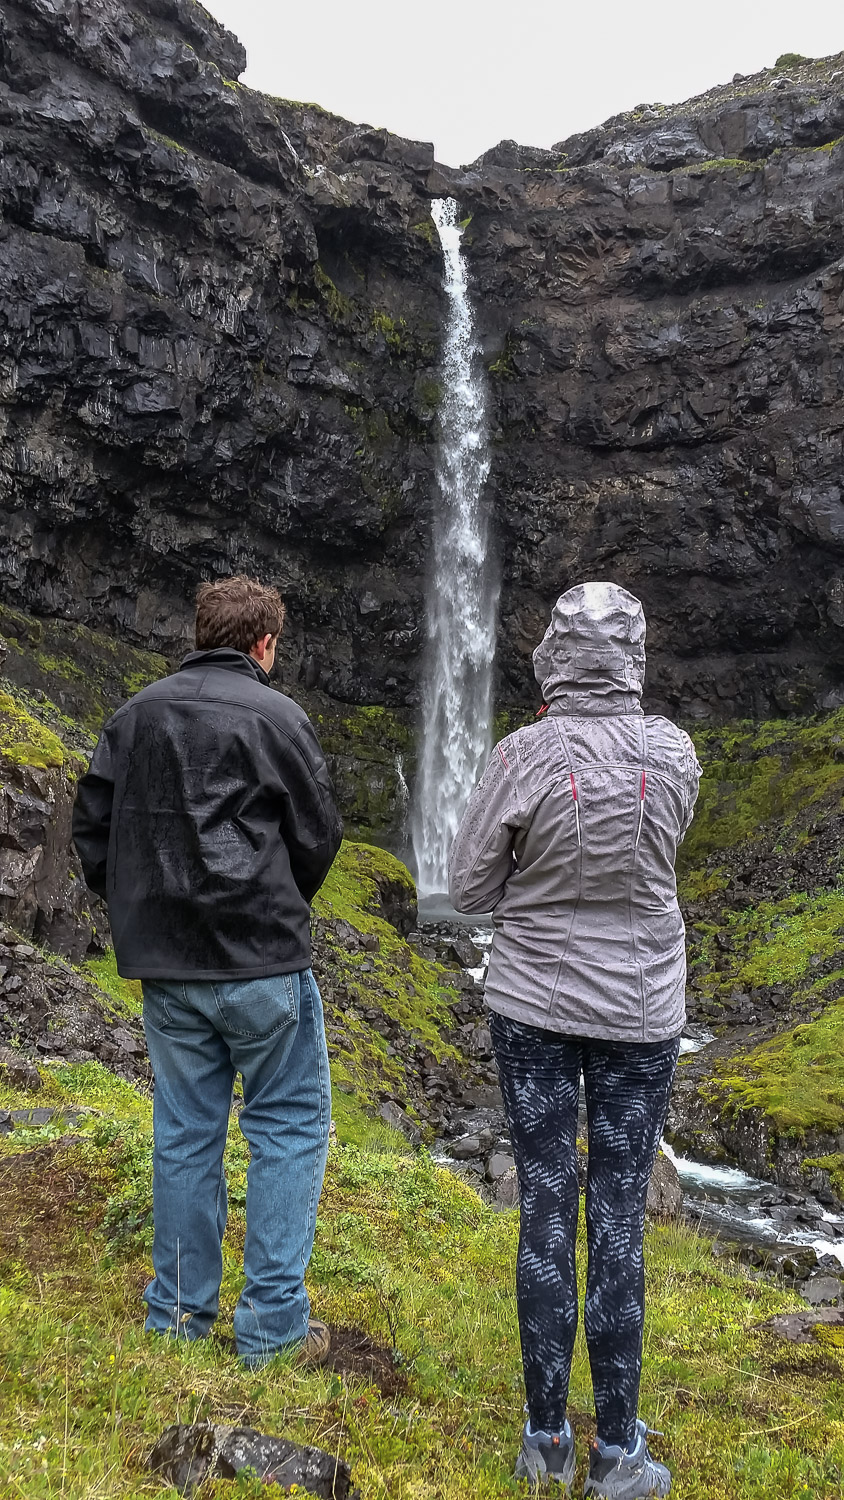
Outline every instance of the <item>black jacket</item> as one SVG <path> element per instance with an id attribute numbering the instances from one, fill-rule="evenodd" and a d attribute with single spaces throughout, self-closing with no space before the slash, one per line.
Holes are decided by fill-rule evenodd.
<path id="1" fill-rule="evenodd" d="M 80 781 L 73 818 L 73 836 L 89 887 L 107 900 L 119 972 L 127 978 L 203 980 L 249 978 L 301 970 L 310 966 L 310 902 L 327 875 L 343 835 L 323 755 L 307 715 L 291 699 L 271 689 L 267 675 L 252 658 L 231 648 L 189 654 L 177 672 L 142 690 L 105 724 L 87 775 Z"/>

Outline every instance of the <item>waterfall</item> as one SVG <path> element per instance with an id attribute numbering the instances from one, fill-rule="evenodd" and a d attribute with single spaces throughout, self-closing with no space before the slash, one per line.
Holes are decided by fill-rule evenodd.
<path id="1" fill-rule="evenodd" d="M 412 835 L 419 893 L 427 895 L 446 891 L 448 853 L 469 796 L 490 749 L 493 664 L 499 581 L 490 556 L 487 516 L 481 496 L 490 465 L 487 425 L 487 394 L 468 290 L 455 200 L 435 200 L 431 208 L 444 254 L 444 280 L 448 309 L 441 365 L 440 437 L 435 464 L 436 494 L 433 520 L 432 553 L 426 600 L 428 650 L 423 688 L 422 746 L 415 790 Z"/>

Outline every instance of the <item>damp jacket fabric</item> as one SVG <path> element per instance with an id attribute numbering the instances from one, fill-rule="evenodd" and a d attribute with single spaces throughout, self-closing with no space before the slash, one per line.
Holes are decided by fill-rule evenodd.
<path id="1" fill-rule="evenodd" d="M 310 903 L 329 871 L 343 834 L 324 757 L 307 715 L 290 698 L 272 689 L 261 666 L 246 654 L 228 648 L 191 653 L 178 671 L 136 694 L 105 724 L 88 772 L 80 783 L 73 817 L 73 836 L 89 888 L 106 899 L 119 972 L 129 978 L 197 981 L 247 979 L 303 971 L 311 966 Z"/>
<path id="2" fill-rule="evenodd" d="M 491 1010 L 536 1027 L 598 1039 L 658 1042 L 679 1035 L 685 1020 L 685 930 L 677 899 L 674 865 L 677 848 L 691 822 L 701 772 L 690 737 L 667 719 L 645 715 L 640 704 L 645 668 L 645 622 L 640 602 L 618 586 L 593 582 L 572 589 L 557 601 L 547 633 L 534 653 L 534 668 L 549 710 L 538 722 L 515 732 L 497 745 L 467 807 L 451 852 L 449 878 L 451 900 L 459 912 L 493 914 L 494 936 L 485 995 Z"/>

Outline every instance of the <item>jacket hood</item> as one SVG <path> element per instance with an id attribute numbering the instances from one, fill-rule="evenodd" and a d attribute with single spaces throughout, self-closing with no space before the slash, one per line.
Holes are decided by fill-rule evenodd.
<path id="1" fill-rule="evenodd" d="M 640 700 L 644 685 L 646 624 L 641 602 L 620 586 L 604 582 L 589 582 L 570 589 L 556 601 L 547 632 L 533 654 L 535 675 L 551 713 L 604 715 L 642 712 Z"/>

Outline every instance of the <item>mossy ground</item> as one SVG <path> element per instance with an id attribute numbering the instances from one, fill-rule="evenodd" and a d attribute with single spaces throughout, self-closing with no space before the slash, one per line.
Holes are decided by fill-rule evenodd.
<path id="1" fill-rule="evenodd" d="M 705 1088 L 710 1099 L 730 1115 L 749 1108 L 757 1109 L 769 1119 L 777 1135 L 801 1135 L 808 1131 L 839 1133 L 844 1126 L 844 1000 L 828 1006 L 816 1020 L 798 1026 L 748 1052 L 733 1056 Z"/>
<path id="2" fill-rule="evenodd" d="M 150 1101 L 94 1064 L 51 1071 L 44 1091 L 55 1103 L 84 1104 L 93 1112 L 73 1127 L 78 1142 L 63 1146 L 49 1128 L 0 1141 L 0 1494 L 31 1500 L 108 1500 L 175 1493 L 145 1473 L 145 1455 L 166 1424 L 203 1417 L 246 1423 L 339 1452 L 350 1462 L 363 1500 L 498 1500 L 520 1492 L 510 1477 L 523 1415 L 514 1286 L 517 1215 L 496 1213 L 426 1156 L 332 1147 L 309 1282 L 315 1313 L 394 1348 L 407 1384 L 389 1392 L 355 1374 L 298 1370 L 282 1359 L 263 1372 L 246 1373 L 217 1342 L 177 1345 L 143 1337 L 140 1293 L 150 1273 Z M 649 1305 L 641 1411 L 667 1435 L 653 1445 L 674 1469 L 678 1500 L 774 1500 L 787 1497 L 840 1500 L 844 1460 L 844 1353 L 839 1349 L 780 1345 L 759 1325 L 796 1299 L 712 1259 L 708 1244 L 685 1229 L 653 1227 L 646 1240 Z M 227 1155 L 232 1204 L 225 1248 L 221 1328 L 228 1333 L 241 1279 L 246 1148 L 233 1121 Z M 569 1404 L 580 1444 L 579 1484 L 592 1408 L 586 1348 L 579 1334 Z M 198 1492 L 198 1500 L 254 1493 L 252 1485 L 216 1481 Z M 582 1278 L 586 1252 L 581 1225 L 577 1254 Z M 0 1104 L 29 1102 L 5 1091 Z"/>

